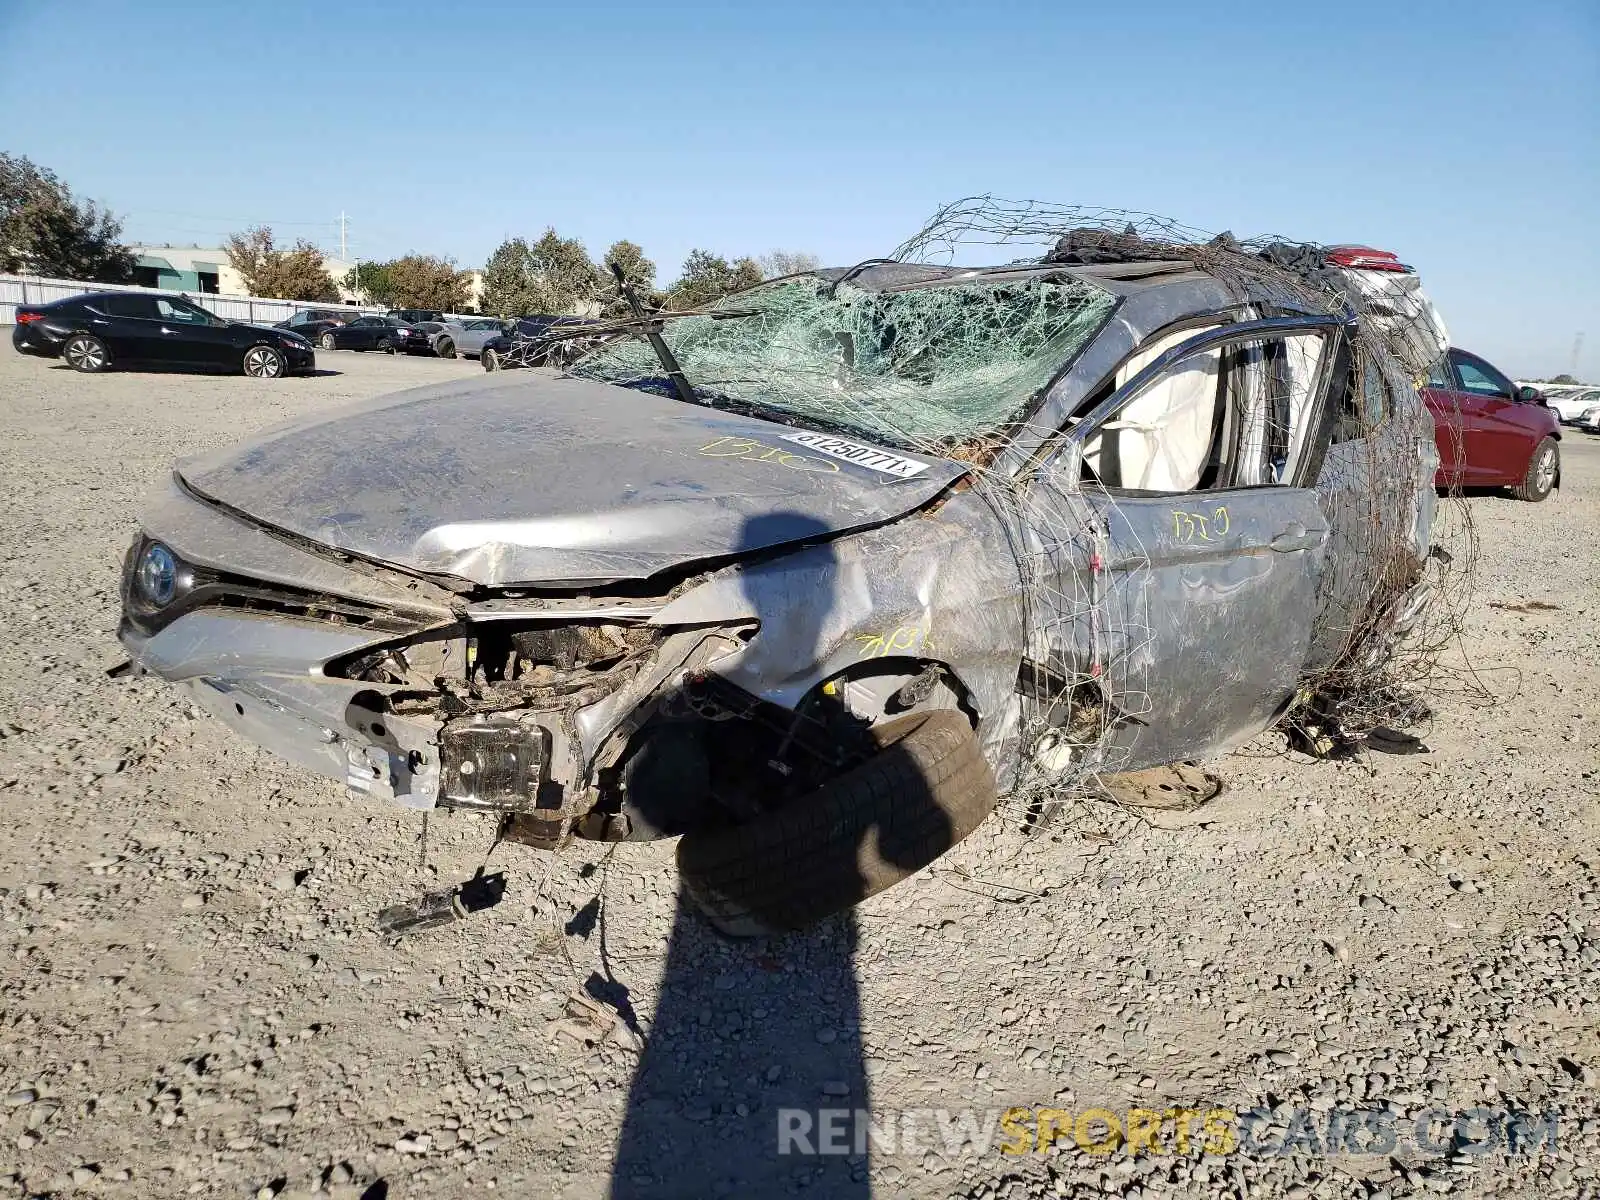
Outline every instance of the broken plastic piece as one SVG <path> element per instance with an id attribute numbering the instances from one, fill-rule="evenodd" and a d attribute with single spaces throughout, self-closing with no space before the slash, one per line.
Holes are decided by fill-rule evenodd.
<path id="1" fill-rule="evenodd" d="M 618 1014 L 605 1004 L 580 992 L 574 992 L 568 996 L 563 1009 L 563 1016 L 552 1021 L 549 1027 L 551 1039 L 564 1034 L 587 1046 L 597 1045 L 611 1035 L 618 1025 Z"/>
<path id="2" fill-rule="evenodd" d="M 1115 802 L 1135 808 L 1172 809 L 1186 811 L 1198 808 L 1220 794 L 1224 786 L 1220 778 L 1191 761 L 1177 763 L 1103 777 L 1100 786 L 1105 796 Z"/>
<path id="3" fill-rule="evenodd" d="M 505 888 L 503 872 L 490 875 L 479 875 L 453 888 L 423 892 L 416 900 L 384 908 L 377 914 L 377 927 L 385 934 L 402 936 L 460 920 L 473 913 L 496 905 L 503 896 Z"/>

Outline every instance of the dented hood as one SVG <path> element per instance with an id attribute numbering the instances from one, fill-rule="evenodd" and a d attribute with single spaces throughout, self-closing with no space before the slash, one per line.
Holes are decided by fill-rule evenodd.
<path id="1" fill-rule="evenodd" d="M 597 583 L 646 577 L 670 568 L 883 523 L 924 504 L 964 472 L 960 465 L 699 407 L 633 389 L 516 371 L 407 392 L 272 430 L 243 447 L 185 463 L 178 472 L 190 490 L 258 521 L 356 555 L 419 572 L 447 574 L 482 585 Z"/>

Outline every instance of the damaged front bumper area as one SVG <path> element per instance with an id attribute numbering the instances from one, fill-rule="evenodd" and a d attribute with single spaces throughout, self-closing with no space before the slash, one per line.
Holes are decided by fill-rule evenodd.
<path id="1" fill-rule="evenodd" d="M 622 754 L 631 733 L 692 691 L 685 682 L 745 643 L 739 628 L 667 627 L 650 623 L 666 602 L 612 603 L 577 600 L 477 601 L 414 579 L 298 545 L 205 504 L 176 486 L 151 512 L 124 565 L 120 640 L 139 669 L 181 685 L 198 707 L 267 751 L 344 784 L 355 794 L 422 810 L 442 806 L 512 814 L 517 839 L 548 847 L 563 844 L 599 799 L 600 774 Z"/>

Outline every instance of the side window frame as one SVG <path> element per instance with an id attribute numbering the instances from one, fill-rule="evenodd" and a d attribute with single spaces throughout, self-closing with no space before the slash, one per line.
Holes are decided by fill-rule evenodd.
<path id="1" fill-rule="evenodd" d="M 1351 343 L 1348 358 L 1350 369 L 1343 379 L 1336 376 L 1329 397 L 1329 419 L 1333 428 L 1330 445 L 1367 440 L 1384 428 L 1393 414 L 1395 401 L 1393 388 L 1381 362 L 1357 344 Z"/>
<path id="2" fill-rule="evenodd" d="M 1486 398 L 1515 399 L 1516 385 L 1490 364 L 1477 356 L 1464 351 L 1453 349 L 1449 353 L 1452 371 L 1458 382 L 1459 389 L 1469 394 Z M 1467 387 L 1466 380 L 1460 369 L 1464 363 L 1501 390 L 1493 392 L 1487 392 Z"/>
<path id="3" fill-rule="evenodd" d="M 214 317 L 206 310 L 197 305 L 185 302 L 177 302 L 168 297 L 155 297 L 151 299 L 156 311 L 156 319 L 202 328 L 212 326 Z M 168 305 L 172 315 L 161 314 L 161 305 L 163 301 Z"/>
<path id="4" fill-rule="evenodd" d="M 1225 491 L 1249 487 L 1306 487 L 1318 476 L 1332 430 L 1327 405 L 1331 375 L 1344 364 L 1350 343 L 1350 322 L 1335 316 L 1297 316 L 1268 318 L 1230 323 L 1203 332 L 1167 350 L 1093 407 L 1066 432 L 1061 445 L 1062 463 L 1075 488 L 1080 488 L 1085 443 L 1126 406 L 1178 364 L 1214 349 L 1237 347 L 1254 342 L 1286 341 L 1291 337 L 1310 333 L 1326 339 L 1310 386 L 1312 399 L 1305 413 L 1306 434 L 1290 477 L 1270 483 L 1230 485 Z M 1189 495 L 1195 491 L 1149 493 L 1133 489 L 1111 488 L 1133 494 Z"/>
<path id="5" fill-rule="evenodd" d="M 148 296 L 135 293 L 121 293 L 106 297 L 104 304 L 104 310 L 107 316 L 128 320 L 158 320 L 159 316 L 154 299 Z M 125 304 L 134 306 L 142 303 L 145 307 L 145 312 L 118 312 L 117 308 Z"/>

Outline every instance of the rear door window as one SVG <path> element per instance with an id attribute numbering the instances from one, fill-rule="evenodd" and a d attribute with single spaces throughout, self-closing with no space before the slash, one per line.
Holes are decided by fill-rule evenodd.
<path id="1" fill-rule="evenodd" d="M 156 303 L 151 297 L 139 295 L 128 294 L 105 296 L 99 302 L 101 309 L 108 315 L 127 318 L 157 319 Z"/>

